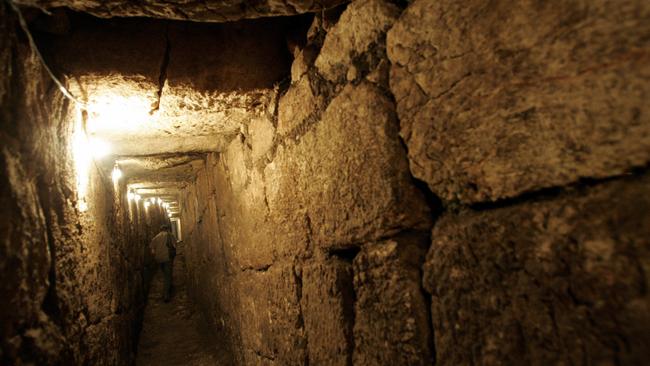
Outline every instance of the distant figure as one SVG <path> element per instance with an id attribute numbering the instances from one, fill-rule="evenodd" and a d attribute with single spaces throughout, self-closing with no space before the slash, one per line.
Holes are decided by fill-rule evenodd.
<path id="1" fill-rule="evenodd" d="M 171 227 L 167 224 L 162 224 L 160 230 L 161 230 L 152 240 L 150 246 L 152 254 L 156 261 L 159 264 L 164 276 L 164 287 L 163 300 L 166 302 L 170 302 L 172 281 L 172 268 L 173 260 L 176 254 L 176 249 L 175 244 L 176 240 L 171 231 Z"/>

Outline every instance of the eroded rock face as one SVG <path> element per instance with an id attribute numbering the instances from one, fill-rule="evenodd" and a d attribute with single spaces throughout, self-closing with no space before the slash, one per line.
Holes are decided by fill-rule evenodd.
<path id="1" fill-rule="evenodd" d="M 546 365 L 559 363 L 637 365 L 647 362 L 650 299 L 645 288 L 650 260 L 649 244 L 650 228 L 647 223 L 650 218 L 649 177 L 632 178 L 578 191 L 570 191 L 557 197 L 518 204 L 494 210 L 445 215 L 434 228 L 432 235 L 433 242 L 424 269 L 424 281 L 427 289 L 432 295 L 432 314 L 438 365 L 477 364 L 491 365 L 512 364 Z"/>
<path id="2" fill-rule="evenodd" d="M 431 365 L 433 361 L 430 329 L 426 326 L 428 319 L 427 305 L 421 290 L 420 267 L 425 250 L 428 245 L 428 235 L 416 234 L 412 233 L 362 247 L 361 253 L 354 258 L 354 282 L 356 298 L 355 308 L 354 347 L 353 365 Z M 376 349 L 381 344 L 381 350 Z"/>
<path id="3" fill-rule="evenodd" d="M 444 200 L 470 203 L 517 196 L 523 192 L 572 182 L 581 177 L 604 177 L 617 174 L 650 161 L 650 135 L 647 48 L 650 28 L 646 20 L 650 9 L 647 2 L 633 0 L 621 2 L 589 1 L 538 4 L 531 2 L 496 1 L 485 7 L 482 2 L 429 1 L 419 0 L 409 6 L 387 36 L 388 55 L 392 63 L 390 84 L 397 103 L 402 135 L 408 147 L 411 170 L 416 177 L 426 181 L 433 192 Z"/>
<path id="4" fill-rule="evenodd" d="M 15 33 L 17 21 L 5 3 L 0 3 L 0 202 L 0 276 L 3 280 L 0 287 L 0 365 L 80 365 L 84 364 L 107 365 L 128 364 L 132 362 L 137 323 L 142 310 L 144 287 L 142 272 L 146 242 L 152 234 L 151 225 L 159 225 L 163 219 L 162 212 L 150 212 L 148 223 L 136 213 L 144 210 L 130 207 L 124 195 L 124 184 L 116 186 L 92 165 L 86 176 L 77 178 L 72 134 L 76 116 L 74 107 L 66 100 L 46 74 L 39 60 L 22 38 Z M 80 182 L 87 184 L 84 197 L 78 189 Z"/>
<path id="5" fill-rule="evenodd" d="M 341 17 L 338 23 L 328 33 L 320 53 L 315 64 L 321 74 L 330 81 L 345 79 L 351 68 L 356 68 L 352 63 L 355 58 L 369 51 L 371 46 L 382 41 L 382 38 L 399 15 L 399 9 L 393 4 L 383 0 L 359 0 L 351 3 Z M 352 80 L 354 76 L 347 78 Z"/>
<path id="6" fill-rule="evenodd" d="M 340 247 L 393 234 L 405 228 L 424 228 L 428 226 L 428 209 L 415 189 L 411 186 L 407 163 L 397 136 L 397 125 L 391 101 L 372 85 L 365 83 L 358 86 L 348 85 L 329 105 L 322 115 L 319 123 L 295 142 L 287 141 L 286 146 L 278 150 L 276 158 L 263 169 L 266 185 L 265 192 L 270 214 L 277 217 L 290 217 L 295 215 L 295 206 L 304 207 L 310 219 L 312 242 L 323 248 Z"/>
<path id="7" fill-rule="evenodd" d="M 352 330 L 354 314 L 353 310 L 355 294 L 351 285 L 353 281 L 353 272 L 351 262 L 333 257 L 328 259 L 307 265 L 302 268 L 302 307 L 306 337 L 309 341 L 307 347 L 310 363 L 317 364 L 338 365 L 342 366 L 348 365 L 352 355 L 353 347 L 353 337 Z"/>
<path id="8" fill-rule="evenodd" d="M 345 2 L 341 0 L 326 0 L 322 1 L 304 0 L 270 0 L 251 2 L 239 0 L 215 1 L 215 0 L 195 2 L 189 1 L 176 1 L 148 0 L 137 2 L 125 0 L 38 0 L 34 1 L 20 0 L 17 3 L 44 8 L 49 8 L 65 6 L 77 11 L 82 11 L 100 17 L 147 17 L 212 22 L 219 22 L 234 21 L 246 18 L 254 18 L 293 15 L 326 9 Z"/>

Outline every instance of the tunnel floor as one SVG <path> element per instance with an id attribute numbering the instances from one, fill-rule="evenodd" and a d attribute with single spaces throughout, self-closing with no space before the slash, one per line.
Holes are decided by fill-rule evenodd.
<path id="1" fill-rule="evenodd" d="M 197 366 L 228 365 L 232 364 L 227 354 L 219 350 L 218 341 L 206 328 L 193 304 L 188 298 L 184 279 L 185 259 L 180 251 L 174 263 L 173 273 L 174 289 L 172 300 L 168 303 L 163 302 L 162 298 L 163 280 L 162 272 L 158 270 L 153 277 L 144 316 L 143 326 L 139 342 L 136 366 L 161 366 L 184 365 Z"/>

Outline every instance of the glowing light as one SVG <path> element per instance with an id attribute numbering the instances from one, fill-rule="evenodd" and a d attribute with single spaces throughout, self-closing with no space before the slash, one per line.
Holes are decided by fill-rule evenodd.
<path id="1" fill-rule="evenodd" d="M 119 180 L 122 176 L 122 171 L 120 170 L 118 165 L 116 164 L 113 169 L 112 174 L 112 179 L 115 185 L 116 184 L 117 184 Z"/>
<path id="2" fill-rule="evenodd" d="M 168 217 L 171 218 L 172 216 L 172 214 L 170 213 L 168 213 Z"/>
<path id="3" fill-rule="evenodd" d="M 110 153 L 110 145 L 106 142 L 102 140 L 95 138 L 90 138 L 88 142 L 90 152 L 95 159 L 100 159 L 106 156 Z"/>
<path id="4" fill-rule="evenodd" d="M 162 204 L 162 200 L 159 198 L 157 198 L 157 202 L 160 206 Z"/>
<path id="5" fill-rule="evenodd" d="M 127 197 L 129 201 L 131 201 L 135 199 L 135 194 L 133 192 L 129 191 L 127 194 Z"/>
<path id="6" fill-rule="evenodd" d="M 149 205 L 150 207 L 150 203 L 149 201 L 145 201 L 144 204 L 145 209 L 148 209 Z"/>
<path id="7" fill-rule="evenodd" d="M 149 114 L 151 108 L 150 101 L 140 96 L 132 96 L 109 93 L 94 98 L 87 108 L 88 112 L 88 122 L 87 126 L 90 133 L 123 131 L 125 132 L 137 130 L 144 123 L 148 123 L 152 120 L 153 116 Z"/>
<path id="8" fill-rule="evenodd" d="M 141 198 L 141 196 L 139 194 L 135 193 L 134 198 L 137 203 Z"/>
<path id="9" fill-rule="evenodd" d="M 84 212 L 88 210 L 88 205 L 84 198 L 83 200 L 78 201 L 78 208 L 80 212 Z"/>
<path id="10" fill-rule="evenodd" d="M 72 140 L 72 151 L 74 159 L 74 163 L 77 183 L 78 205 L 78 209 L 83 212 L 88 209 L 85 200 L 88 189 L 91 160 L 90 147 L 82 125 L 82 120 L 81 109 L 77 108 L 77 115 Z"/>

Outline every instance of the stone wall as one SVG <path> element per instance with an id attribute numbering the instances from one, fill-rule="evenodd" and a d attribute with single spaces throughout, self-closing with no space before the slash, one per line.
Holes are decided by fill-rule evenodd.
<path id="1" fill-rule="evenodd" d="M 424 271 L 424 283 L 431 297 L 431 313 L 439 365 L 473 364 L 643 364 L 648 362 L 648 292 L 648 202 L 647 165 L 650 159 L 648 35 L 650 7 L 643 1 L 491 2 L 488 7 L 482 2 L 414 1 L 387 34 L 388 55 L 391 62 L 390 82 L 413 175 L 425 181 L 447 208 L 434 228 Z"/>
<path id="2" fill-rule="evenodd" d="M 184 192 L 181 212 L 191 293 L 234 355 L 236 364 L 284 365 L 329 364 L 336 365 L 431 364 L 432 354 L 427 300 L 421 287 L 420 270 L 428 246 L 431 215 L 424 196 L 412 182 L 405 150 L 401 142 L 394 102 L 388 90 L 388 70 L 383 35 L 400 10 L 394 5 L 377 1 L 365 1 L 351 4 L 340 20 L 358 29 L 353 43 L 349 31 L 332 29 L 337 38 L 324 37 L 327 19 L 318 17 L 308 34 L 311 40 L 294 61 L 291 86 L 278 94 L 277 104 L 268 105 L 268 112 L 255 118 L 222 154 L 210 154 L 195 181 Z M 355 71 L 346 70 L 354 53 Z"/>
<path id="3" fill-rule="evenodd" d="M 351 3 L 339 17 L 335 11 L 316 16 L 305 47 L 295 57 L 289 89 L 278 91 L 277 103 L 268 106 L 266 115 L 256 116 L 222 154 L 210 154 L 195 180 L 183 193 L 182 212 L 191 292 L 210 322 L 228 344 L 237 364 L 283 365 L 288 364 L 384 365 L 457 364 L 646 364 L 648 339 L 648 238 L 647 165 L 650 158 L 648 107 L 648 7 L 643 1 L 495 2 L 414 1 L 402 8 L 382 0 L 362 0 Z M 414 177 L 427 184 L 423 192 Z"/>
<path id="4" fill-rule="evenodd" d="M 0 316 L 1 332 L 0 363 L 10 365 L 65 365 L 78 364 L 113 365 L 130 363 L 133 357 L 137 326 L 144 300 L 142 270 L 145 243 L 151 233 L 146 225 L 134 226 L 136 216 L 156 226 L 164 216 L 155 212 L 147 218 L 128 206 L 125 196 L 125 186 L 115 187 L 103 171 L 91 164 L 85 212 L 80 209 L 73 155 L 71 148 L 75 109 L 63 96 L 45 72 L 39 60 L 30 49 L 7 3 L 3 2 L 0 6 L 0 135 L 1 142 L 0 175 L 1 179 L 0 270 L 1 283 Z"/>

